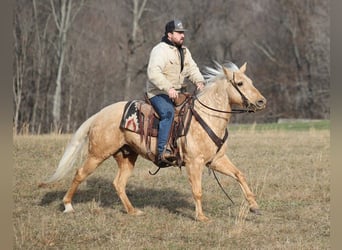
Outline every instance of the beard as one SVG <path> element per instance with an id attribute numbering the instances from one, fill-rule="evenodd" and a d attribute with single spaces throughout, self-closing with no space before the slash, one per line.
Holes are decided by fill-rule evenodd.
<path id="1" fill-rule="evenodd" d="M 173 42 L 176 44 L 174 45 L 181 46 L 182 46 L 184 42 L 184 39 L 181 39 L 178 41 Z"/>

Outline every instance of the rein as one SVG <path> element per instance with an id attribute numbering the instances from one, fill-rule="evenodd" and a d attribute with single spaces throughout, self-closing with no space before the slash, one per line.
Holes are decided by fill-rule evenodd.
<path id="1" fill-rule="evenodd" d="M 230 111 L 219 110 L 208 106 L 199 100 L 197 96 L 195 94 L 194 97 L 201 105 L 210 110 L 221 113 L 254 113 L 255 111 L 251 109 L 233 109 Z"/>
<path id="2" fill-rule="evenodd" d="M 208 106 L 199 100 L 199 98 L 194 94 L 195 99 L 203 106 L 208 109 L 216 112 L 223 113 L 253 113 L 256 111 L 252 109 L 233 109 L 230 111 L 219 110 Z M 232 84 L 232 85 L 238 92 L 240 95 L 242 99 L 243 103 L 244 106 L 249 107 L 250 102 L 249 102 L 248 98 L 244 95 L 238 87 L 236 82 L 235 79 L 235 75 L 233 72 L 233 80 L 228 81 Z"/>

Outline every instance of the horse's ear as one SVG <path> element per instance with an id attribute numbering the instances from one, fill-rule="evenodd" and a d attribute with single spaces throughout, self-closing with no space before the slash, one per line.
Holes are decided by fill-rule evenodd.
<path id="1" fill-rule="evenodd" d="M 222 66 L 224 73 L 229 81 L 232 80 L 233 80 L 233 72 L 228 69 L 222 65 Z"/>
<path id="2" fill-rule="evenodd" d="M 246 69 L 247 62 L 245 62 L 240 68 L 240 72 L 243 73 L 247 70 Z"/>

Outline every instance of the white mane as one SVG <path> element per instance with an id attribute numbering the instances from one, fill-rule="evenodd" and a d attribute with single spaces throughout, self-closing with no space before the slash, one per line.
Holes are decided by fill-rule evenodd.
<path id="1" fill-rule="evenodd" d="M 224 77 L 224 74 L 222 66 L 223 66 L 229 69 L 234 72 L 238 71 L 239 69 L 234 63 L 230 62 L 225 63 L 222 65 L 217 62 L 218 61 L 213 61 L 214 65 L 214 67 L 210 67 L 206 66 L 203 71 L 203 75 L 205 80 L 206 80 L 207 84 L 209 84 L 213 82 L 218 78 L 220 78 Z"/>

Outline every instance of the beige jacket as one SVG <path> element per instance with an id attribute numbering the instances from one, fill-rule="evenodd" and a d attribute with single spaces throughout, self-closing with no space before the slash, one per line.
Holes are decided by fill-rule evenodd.
<path id="1" fill-rule="evenodd" d="M 204 82 L 204 79 L 192 57 L 190 52 L 187 48 L 183 46 L 184 54 L 184 66 L 182 72 L 180 72 L 181 66 L 181 62 L 179 53 L 178 49 L 174 46 L 169 45 L 164 42 L 160 42 L 151 50 L 147 71 L 148 80 L 147 81 L 147 94 L 149 99 L 156 95 L 162 94 L 166 94 L 169 89 L 173 87 L 177 90 L 181 88 L 185 78 L 188 78 L 191 82 L 195 84 L 200 82 Z"/>

